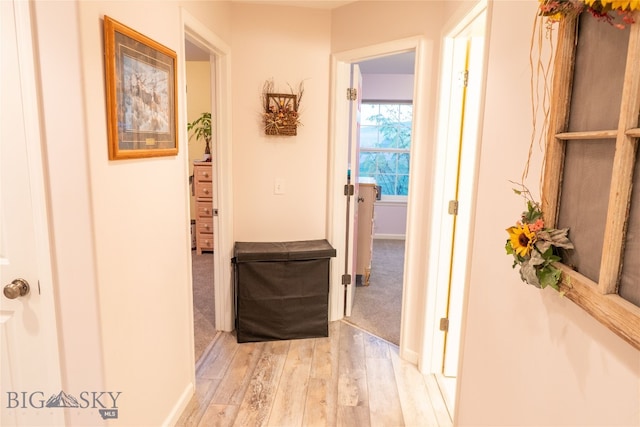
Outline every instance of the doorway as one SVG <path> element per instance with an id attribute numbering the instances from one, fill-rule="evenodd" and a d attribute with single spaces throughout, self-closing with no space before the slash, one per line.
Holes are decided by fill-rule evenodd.
<path id="1" fill-rule="evenodd" d="M 231 266 L 229 262 L 233 253 L 233 233 L 231 151 L 230 47 L 194 17 L 181 8 L 184 47 L 185 51 L 182 74 L 186 76 L 187 45 L 197 48 L 194 52 L 200 55 L 202 62 L 208 63 L 209 68 L 207 81 L 210 98 L 203 108 L 211 113 L 211 126 L 212 142 L 210 147 L 212 162 L 210 188 L 213 196 L 209 206 L 211 210 L 212 244 L 212 251 L 204 251 L 202 256 L 208 256 L 207 264 L 212 264 L 212 271 L 205 268 L 205 282 L 209 283 L 213 289 L 213 295 L 208 293 L 204 302 L 213 313 L 213 319 L 207 320 L 216 331 L 233 331 L 233 294 Z M 183 109 L 183 117 L 187 117 L 187 104 L 188 96 L 184 96 Z M 202 158 L 203 151 L 194 153 L 194 158 Z M 185 127 L 183 136 L 185 142 L 188 138 L 185 119 Z M 185 155 L 184 160 L 190 167 L 193 162 Z M 192 301 L 195 321 L 196 312 L 195 301 Z M 188 177 L 185 175 L 185 185 L 188 185 Z M 193 298 L 199 299 L 194 290 Z M 191 89 L 193 93 L 202 89 Z M 204 112 L 197 110 L 196 115 Z M 194 256 L 190 256 L 193 265 Z M 194 327 L 194 339 L 197 332 Z M 194 359 L 199 359 L 194 352 Z M 202 353 L 206 354 L 207 348 Z"/>
<path id="2" fill-rule="evenodd" d="M 214 253 L 215 245 L 206 242 L 211 242 L 214 235 L 207 232 L 212 229 L 212 216 L 209 215 L 215 204 L 211 198 L 202 196 L 197 189 L 201 186 L 214 186 L 212 181 L 202 181 L 202 174 L 208 174 L 211 179 L 215 179 L 212 172 L 217 161 L 216 156 L 207 155 L 206 151 L 211 151 L 211 145 L 215 146 L 216 142 L 212 137 L 209 144 L 202 138 L 198 138 L 191 132 L 187 148 L 189 162 L 190 208 L 192 247 L 191 249 L 194 337 L 194 350 L 196 363 L 205 354 L 212 343 L 216 334 L 215 317 Z M 215 119 L 216 114 L 213 110 L 215 95 L 211 81 L 215 82 L 215 57 L 187 38 L 185 42 L 187 101 L 187 120 L 191 125 L 208 113 Z M 206 172 L 196 173 L 201 170 Z"/>
<path id="3" fill-rule="evenodd" d="M 415 50 L 411 50 L 357 62 L 360 75 L 358 149 L 351 169 L 356 169 L 359 182 L 357 226 L 357 243 L 354 247 L 356 262 L 356 286 L 353 306 L 348 320 L 355 325 L 394 344 L 399 345 L 401 324 L 407 206 L 409 186 L 410 162 L 413 122 L 413 105 L 415 70 Z"/>
<path id="4" fill-rule="evenodd" d="M 451 414 L 455 412 L 457 381 L 466 293 L 473 235 L 472 222 L 475 206 L 475 193 L 486 63 L 485 36 L 488 15 L 486 2 L 481 2 L 455 27 L 445 37 L 443 47 L 443 67 L 441 76 L 437 149 L 435 154 L 438 167 L 435 172 L 433 229 L 429 265 L 433 267 L 429 273 L 429 287 L 426 311 L 429 315 L 425 317 L 423 349 L 420 362 L 422 372 L 434 372 Z"/>
<path id="5" fill-rule="evenodd" d="M 363 61 L 404 52 L 415 51 L 415 83 L 413 105 L 415 119 L 412 138 L 416 141 L 428 141 L 429 127 L 427 115 L 429 71 L 423 62 L 429 53 L 422 37 L 411 37 L 394 41 L 348 51 L 332 55 L 332 118 L 330 130 L 330 156 L 329 187 L 327 237 L 336 248 L 344 248 L 347 241 L 347 223 L 344 219 L 348 201 L 344 194 L 349 162 L 348 136 L 350 128 L 348 90 L 351 86 L 351 66 Z M 428 206 L 420 201 L 424 199 L 430 177 L 430 144 L 414 144 L 411 148 L 411 178 L 409 182 L 409 198 L 407 202 L 407 216 L 404 269 L 402 288 L 402 301 L 399 352 L 402 358 L 413 363 L 418 363 L 415 339 L 415 322 L 421 315 L 422 309 L 418 307 L 423 291 L 420 284 L 424 282 L 424 261 L 421 254 L 425 252 L 426 243 L 424 238 L 428 225 Z M 345 298 L 345 288 L 347 294 L 355 291 L 355 284 L 343 286 L 345 267 L 349 260 L 346 254 L 352 254 L 352 249 L 338 252 L 331 273 L 330 306 L 330 320 L 343 319 L 349 297 Z"/>

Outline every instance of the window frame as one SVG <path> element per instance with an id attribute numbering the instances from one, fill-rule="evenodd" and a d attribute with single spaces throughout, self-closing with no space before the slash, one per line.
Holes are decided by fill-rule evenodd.
<path id="1" fill-rule="evenodd" d="M 387 148 L 375 149 L 362 147 L 359 136 L 359 145 L 358 155 L 363 152 L 373 152 L 396 153 L 408 154 L 409 158 L 409 162 L 410 164 L 411 152 L 411 147 L 413 143 L 413 110 L 412 108 L 411 131 L 411 137 L 408 149 Z M 389 105 L 409 105 L 413 107 L 413 100 L 391 100 L 369 99 L 363 99 L 360 104 L 371 104 L 380 105 L 384 104 Z M 401 195 L 384 195 L 380 190 L 380 201 L 395 204 L 406 204 L 408 200 L 408 195 L 405 196 Z M 360 168 L 360 160 L 358 157 L 358 168 Z M 359 128 L 362 128 L 362 123 Z"/>
<path id="2" fill-rule="evenodd" d="M 634 16 L 637 23 L 631 25 L 618 129 L 581 132 L 565 132 L 568 127 L 574 66 L 575 62 L 578 17 L 566 17 L 560 22 L 554 68 L 554 76 L 548 128 L 541 203 L 547 226 L 556 227 L 561 189 L 566 141 L 577 139 L 599 140 L 608 138 L 616 141 L 612 180 L 610 188 L 600 273 L 597 283 L 561 263 L 555 264 L 562 272 L 560 290 L 572 301 L 634 347 L 640 350 L 640 308 L 616 294 L 622 267 L 626 227 L 631 199 L 633 175 L 640 135 L 638 116 L 640 109 L 640 13 L 636 12 Z"/>

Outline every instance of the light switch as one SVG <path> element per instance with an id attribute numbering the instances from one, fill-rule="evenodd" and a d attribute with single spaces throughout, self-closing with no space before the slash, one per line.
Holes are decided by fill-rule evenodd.
<path id="1" fill-rule="evenodd" d="M 276 178 L 274 184 L 274 194 L 279 195 L 283 195 L 285 192 L 284 180 L 281 178 Z"/>

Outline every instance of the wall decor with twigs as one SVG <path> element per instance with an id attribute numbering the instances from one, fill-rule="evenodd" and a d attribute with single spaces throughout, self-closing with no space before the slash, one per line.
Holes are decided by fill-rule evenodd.
<path id="1" fill-rule="evenodd" d="M 264 82 L 263 91 L 264 112 L 263 114 L 265 135 L 274 135 L 293 136 L 297 135 L 297 127 L 302 125 L 299 115 L 299 107 L 304 91 L 304 87 L 303 82 L 299 82 L 297 94 L 289 84 L 290 93 L 276 93 L 273 80 L 268 80 Z"/>

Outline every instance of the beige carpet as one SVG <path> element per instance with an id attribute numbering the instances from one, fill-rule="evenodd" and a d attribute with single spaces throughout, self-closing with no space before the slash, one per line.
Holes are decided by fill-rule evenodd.
<path id="1" fill-rule="evenodd" d="M 201 356 L 213 339 L 216 333 L 215 322 L 214 288 L 213 267 L 213 253 L 206 252 L 198 256 L 195 249 L 192 253 L 193 297 L 194 315 L 194 335 L 195 361 L 197 362 Z"/>
<path id="2" fill-rule="evenodd" d="M 347 320 L 360 328 L 394 344 L 399 345 L 401 320 L 402 290 L 404 266 L 404 240 L 374 239 L 373 244 L 372 269 L 369 286 L 357 286 L 352 314 Z"/>

